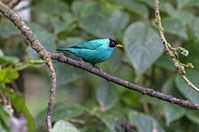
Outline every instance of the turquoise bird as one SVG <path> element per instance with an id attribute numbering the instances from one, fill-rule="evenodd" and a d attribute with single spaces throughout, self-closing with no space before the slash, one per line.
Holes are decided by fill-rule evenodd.
<path id="1" fill-rule="evenodd" d="M 65 48 L 58 48 L 57 51 L 67 51 L 82 59 L 82 60 L 91 64 L 94 66 L 96 64 L 104 61 L 108 59 L 112 54 L 115 48 L 118 47 L 123 48 L 123 45 L 112 39 L 108 39 L 108 38 L 106 39 L 97 39 L 82 43 L 80 43 L 74 46 Z"/>

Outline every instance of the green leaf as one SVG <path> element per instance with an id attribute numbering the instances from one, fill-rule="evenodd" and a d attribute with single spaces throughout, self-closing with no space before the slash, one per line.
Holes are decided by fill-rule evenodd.
<path id="1" fill-rule="evenodd" d="M 196 37 L 199 39 L 199 17 L 196 17 L 193 22 L 192 25 L 192 27 Z"/>
<path id="2" fill-rule="evenodd" d="M 138 0 L 136 1 L 141 2 L 151 7 L 152 8 L 154 8 L 154 0 Z M 165 1 L 161 1 L 160 4 L 163 4 L 161 3 Z M 161 11 L 161 8 L 160 9 Z"/>
<path id="3" fill-rule="evenodd" d="M 0 131 L 3 132 L 10 132 L 10 131 L 4 128 L 3 124 L 0 123 Z"/>
<path id="4" fill-rule="evenodd" d="M 117 33 L 124 29 L 128 23 L 129 21 L 129 14 L 126 13 L 121 11 L 117 11 L 114 13 L 113 14 L 110 18 L 110 21 L 114 29 L 114 32 Z"/>
<path id="5" fill-rule="evenodd" d="M 19 58 L 14 56 L 4 56 L 4 54 L 2 50 L 0 48 L 0 64 L 15 64 L 19 62 Z"/>
<path id="6" fill-rule="evenodd" d="M 173 121 L 180 119 L 181 117 L 185 115 L 186 111 L 185 108 L 181 107 L 177 105 L 172 104 L 167 102 L 161 102 L 162 106 L 163 106 L 163 110 L 166 121 L 167 126 L 169 126 L 169 124 Z M 173 96 L 179 95 L 179 94 L 175 86 L 175 82 L 174 78 L 169 78 L 164 84 L 162 89 L 163 93 L 170 95 L 175 95 Z"/>
<path id="7" fill-rule="evenodd" d="M 180 9 L 187 5 L 189 4 L 187 3 L 191 3 L 189 2 L 193 0 L 177 0 L 177 5 L 178 9 Z"/>
<path id="8" fill-rule="evenodd" d="M 183 96 L 178 89 L 175 84 L 175 80 L 176 76 L 172 76 L 169 78 L 167 78 L 162 87 L 162 92 L 166 94 L 174 96 L 178 98 L 183 98 Z"/>
<path id="9" fill-rule="evenodd" d="M 26 49 L 27 55 L 29 59 L 35 59 L 35 60 L 39 58 L 37 52 L 34 50 L 33 50 L 31 46 L 28 46 Z"/>
<path id="10" fill-rule="evenodd" d="M 9 112 L 6 107 L 0 104 L 0 130 L 1 132 L 6 131 L 10 131 L 10 116 Z"/>
<path id="11" fill-rule="evenodd" d="M 176 12 L 176 10 L 171 2 L 166 2 L 162 3 L 161 1 L 160 5 L 160 9 L 164 10 L 162 11 L 172 16 L 172 12 Z"/>
<path id="12" fill-rule="evenodd" d="M 95 2 L 88 2 L 88 3 L 83 6 L 83 8 L 81 5 L 81 8 L 80 19 L 78 20 L 79 24 L 79 26 L 89 33 L 91 33 L 91 34 L 101 38 L 111 38 L 115 35 L 114 34 L 119 32 L 123 29 L 124 29 L 127 24 L 129 20 L 129 16 L 127 13 L 119 11 L 115 12 L 111 17 L 112 18 L 107 17 L 103 11 L 102 12 L 102 8 L 99 3 Z"/>
<path id="13" fill-rule="evenodd" d="M 3 51 L 0 49 L 0 57 L 3 57 L 4 55 Z"/>
<path id="14" fill-rule="evenodd" d="M 5 69 L 0 70 L 0 76 L 1 74 L 0 79 L 0 84 L 3 83 L 9 83 L 13 80 L 18 78 L 19 76 L 18 72 L 15 70 L 9 67 L 7 68 L 3 68 Z"/>
<path id="15" fill-rule="evenodd" d="M 79 43 L 81 43 L 87 41 L 85 40 L 81 37 L 67 37 L 67 39 L 65 40 L 60 40 L 58 43 L 58 48 L 61 47 L 70 47 L 75 45 Z M 73 56 L 70 54 L 67 53 L 69 52 L 64 52 L 66 55 L 72 58 L 73 58 Z M 74 57 L 75 58 L 73 59 L 77 59 L 77 57 Z"/>
<path id="16" fill-rule="evenodd" d="M 159 2 L 160 10 L 161 13 L 164 12 L 168 13 L 168 10 L 170 10 L 170 7 L 173 6 L 171 2 L 168 0 L 164 1 Z M 139 2 L 147 5 L 151 8 L 154 9 L 154 0 L 136 0 Z"/>
<path id="17" fill-rule="evenodd" d="M 110 16 L 114 14 L 116 12 L 121 11 L 125 8 L 120 5 L 116 4 L 115 4 L 109 1 L 103 1 L 100 3 L 102 12 L 108 16 Z"/>
<path id="18" fill-rule="evenodd" d="M 89 33 L 98 37 L 105 38 L 112 38 L 114 33 L 114 30 L 110 22 L 106 16 L 100 13 L 98 13 L 92 16 L 81 18 L 79 20 L 79 26 L 83 29 Z"/>
<path id="19" fill-rule="evenodd" d="M 73 24 L 75 19 L 74 18 L 72 14 L 68 12 L 63 12 L 62 17 L 63 18 L 61 18 L 57 16 L 51 17 L 50 19 L 50 23 L 51 21 L 54 31 L 54 33 L 57 34 L 61 32 L 68 31 L 72 28 L 72 24 Z"/>
<path id="20" fill-rule="evenodd" d="M 75 126 L 70 123 L 63 120 L 60 120 L 58 121 L 54 124 L 52 132 L 80 132 Z"/>
<path id="21" fill-rule="evenodd" d="M 120 95 L 120 97 L 124 103 L 125 103 L 130 106 L 139 106 L 141 102 L 140 102 L 142 95 L 139 93 L 134 91 L 128 92 L 130 91 L 125 91 L 122 95 L 121 97 Z"/>
<path id="22" fill-rule="evenodd" d="M 189 110 L 186 112 L 186 116 L 190 121 L 195 123 L 199 125 L 199 112 L 197 111 Z"/>
<path id="23" fill-rule="evenodd" d="M 161 103 L 161 101 L 157 99 L 153 98 L 152 98 L 149 96 L 142 96 L 140 100 L 141 103 L 144 104 L 149 104 L 154 106 L 162 104 Z M 161 113 L 160 112 L 160 114 L 161 114 Z"/>
<path id="24" fill-rule="evenodd" d="M 51 33 L 47 31 L 41 26 L 35 23 L 30 23 L 28 24 L 30 28 L 33 32 L 34 34 L 40 42 L 46 49 L 47 51 L 54 52 L 56 48 L 55 40 L 54 39 L 54 35 Z M 36 51 L 34 50 L 29 46 L 26 50 L 26 51 L 31 59 L 38 59 L 38 55 Z"/>
<path id="25" fill-rule="evenodd" d="M 116 87 L 112 84 L 108 82 L 105 80 L 104 79 L 98 87 L 97 86 L 96 93 L 96 97 L 101 109 L 102 110 L 104 111 L 109 109 L 115 105 L 117 103 L 118 99 Z"/>
<path id="26" fill-rule="evenodd" d="M 1 30 L 0 31 L 0 37 L 5 38 L 7 38 L 11 36 L 12 35 L 20 34 L 20 33 L 17 27 L 15 26 L 14 25 L 11 21 L 7 19 L 3 19 L 1 18 L 0 26 Z"/>
<path id="27" fill-rule="evenodd" d="M 188 85 L 181 77 L 180 75 L 177 75 L 175 79 L 175 82 L 179 91 L 189 100 L 194 103 L 199 103 L 199 94 L 189 86 Z M 195 86 L 199 87 L 199 83 L 198 81 L 199 75 L 199 71 L 193 70 L 188 70 L 186 74 L 186 76 Z"/>
<path id="28" fill-rule="evenodd" d="M 186 42 L 183 46 L 183 48 L 187 49 L 189 51 L 189 55 L 187 57 L 182 55 L 180 56 L 179 57 L 181 62 L 186 63 L 184 64 L 188 63 L 192 63 L 194 67 L 194 70 L 199 70 L 199 60 L 198 62 L 199 55 L 198 50 L 199 52 L 199 41 L 197 40 L 193 40 L 195 41 L 190 41 Z"/>
<path id="29" fill-rule="evenodd" d="M 180 9 L 188 7 L 195 7 L 199 5 L 199 1 L 197 0 L 177 0 L 177 5 L 178 9 Z"/>
<path id="30" fill-rule="evenodd" d="M 54 31 L 57 35 L 59 32 L 63 32 L 63 31 L 68 29 L 69 27 L 69 25 L 65 23 L 66 22 L 62 20 L 58 17 L 55 16 L 50 18 L 50 22 L 51 22 L 54 29 Z"/>
<path id="31" fill-rule="evenodd" d="M 68 4 L 67 6 L 66 2 L 64 2 L 61 0 L 49 0 L 51 1 L 47 0 L 41 0 L 43 1 L 38 1 L 36 4 L 31 7 L 32 10 L 36 12 L 46 12 L 52 15 L 53 14 L 59 14 L 68 10 Z"/>
<path id="32" fill-rule="evenodd" d="M 54 38 L 53 34 L 44 29 L 43 27 L 35 23 L 29 23 L 28 26 L 29 24 L 30 28 L 36 36 L 40 42 L 46 49 L 47 50 L 51 52 L 54 52 L 56 47 Z"/>
<path id="33" fill-rule="evenodd" d="M 157 66 L 165 69 L 171 71 L 175 71 L 176 69 L 172 61 L 167 55 L 164 55 L 160 57 L 155 64 Z"/>
<path id="34" fill-rule="evenodd" d="M 185 11 L 181 10 L 179 11 L 175 11 L 175 12 L 171 14 L 173 18 L 175 18 L 179 20 L 180 20 L 180 21 L 183 25 L 184 26 L 183 29 L 185 29 L 187 24 L 188 24 L 196 17 L 193 15 L 194 14 L 188 11 Z"/>
<path id="35" fill-rule="evenodd" d="M 19 62 L 19 58 L 14 56 L 0 56 L 0 64 L 15 64 Z"/>
<path id="36" fill-rule="evenodd" d="M 103 111 L 96 111 L 95 113 L 100 120 L 104 123 L 109 130 L 111 132 L 115 132 L 116 130 L 116 126 L 120 123 L 125 120 L 125 117 L 127 113 L 127 109 L 119 105 L 114 106 L 112 109 L 111 109 L 107 111 L 103 112 L 105 111 L 101 112 Z"/>
<path id="37" fill-rule="evenodd" d="M 54 67 L 56 72 L 57 78 L 57 87 L 60 87 L 65 85 L 72 81 L 76 80 L 79 76 L 80 77 L 81 74 L 82 76 L 82 70 L 81 70 L 70 65 L 58 62 L 54 62 Z"/>
<path id="38" fill-rule="evenodd" d="M 54 107 L 53 114 L 53 119 L 51 120 L 55 121 L 63 119 L 76 117 L 79 116 L 84 113 L 85 109 L 85 108 L 79 105 L 75 104 L 69 104 L 63 103 L 59 102 L 61 103 L 56 103 Z M 44 110 L 38 114 L 36 118 L 37 126 L 45 125 L 46 115 L 47 109 Z"/>
<path id="39" fill-rule="evenodd" d="M 73 1 L 72 6 L 71 4 L 71 9 L 76 16 L 79 16 L 80 14 L 80 12 L 83 6 L 84 6 L 84 2 L 80 1 Z"/>
<path id="40" fill-rule="evenodd" d="M 162 44 L 158 35 L 150 26 L 145 23 L 141 22 L 137 22 L 130 25 L 125 32 L 124 37 L 124 41 L 125 47 L 127 54 L 130 59 L 131 63 L 135 69 L 137 75 L 140 75 L 159 58 L 162 54 L 164 49 Z"/>
<path id="41" fill-rule="evenodd" d="M 135 111 L 130 111 L 128 117 L 131 123 L 135 125 L 139 132 L 153 132 L 154 128 L 159 132 L 164 132 L 163 127 L 162 129 L 158 121 L 156 121 L 153 117 L 139 113 Z"/>
<path id="42" fill-rule="evenodd" d="M 108 66 L 110 70 L 110 71 L 115 72 L 113 71 L 119 70 L 117 69 L 121 66 L 122 62 L 123 53 L 122 50 L 118 49 L 116 49 L 108 60 L 107 59 Z"/>
<path id="43" fill-rule="evenodd" d="M 186 38 L 187 37 L 185 31 L 185 27 L 181 21 L 175 18 L 170 17 L 166 17 L 162 19 L 163 29 L 164 27 L 165 32 L 171 33 L 172 34 L 177 35 L 183 38 Z"/>
<path id="44" fill-rule="evenodd" d="M 29 112 L 23 100 L 17 92 L 12 90 L 11 88 L 5 88 L 0 86 L 0 90 L 3 94 L 3 95 L 7 96 L 10 100 L 13 107 L 18 113 L 25 115 L 26 119 L 27 119 L 28 131 L 29 132 L 34 132 L 35 130 L 35 123 L 33 118 Z"/>
<path id="45" fill-rule="evenodd" d="M 147 6 L 141 3 L 135 1 L 129 0 L 110 0 L 110 1 L 122 6 L 126 7 L 127 9 L 143 17 L 147 18 L 149 14 L 148 11 Z"/>
<path id="46" fill-rule="evenodd" d="M 81 10 L 80 13 L 80 18 L 87 18 L 92 16 L 96 16 L 94 15 L 99 13 L 99 15 L 101 11 L 100 4 L 96 2 L 92 1 L 93 2 L 88 2 L 85 4 L 84 5 Z M 89 20 L 92 21 L 92 19 Z"/>

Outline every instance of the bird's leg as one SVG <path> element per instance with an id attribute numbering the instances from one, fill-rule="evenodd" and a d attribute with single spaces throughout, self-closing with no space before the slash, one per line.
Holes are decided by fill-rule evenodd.
<path id="1" fill-rule="evenodd" d="M 80 57 L 81 64 L 82 68 L 85 64 L 85 63 Z"/>
<path id="2" fill-rule="evenodd" d="M 102 69 L 96 66 L 94 65 L 96 64 L 92 64 L 92 66 L 96 68 L 101 72 L 102 72 Z"/>
<path id="3" fill-rule="evenodd" d="M 92 65 L 92 66 L 98 69 L 101 75 L 104 75 L 105 74 L 102 69 L 98 67 L 93 64 Z M 105 79 L 109 82 L 111 81 L 109 79 Z"/>

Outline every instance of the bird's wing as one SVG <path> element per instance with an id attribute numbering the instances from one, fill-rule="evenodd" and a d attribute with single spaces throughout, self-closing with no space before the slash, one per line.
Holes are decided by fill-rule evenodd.
<path id="1" fill-rule="evenodd" d="M 74 46 L 73 46 L 69 48 L 82 48 L 87 49 L 94 50 L 103 45 L 101 44 L 103 43 L 100 43 L 96 41 L 92 40 L 93 41 L 90 41 L 78 44 Z"/>

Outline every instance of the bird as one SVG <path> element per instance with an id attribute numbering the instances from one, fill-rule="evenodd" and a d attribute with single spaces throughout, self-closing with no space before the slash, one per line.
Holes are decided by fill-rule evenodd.
<path id="1" fill-rule="evenodd" d="M 94 66 L 96 65 L 94 64 L 100 63 L 106 60 L 111 56 L 113 52 L 116 47 L 121 48 L 125 47 L 120 43 L 110 38 L 106 38 L 104 39 L 98 39 L 90 40 L 90 41 L 77 44 L 76 45 L 71 47 L 61 48 L 55 49 L 58 51 L 67 51 L 73 54 L 78 57 L 82 60 L 91 64 Z"/>

